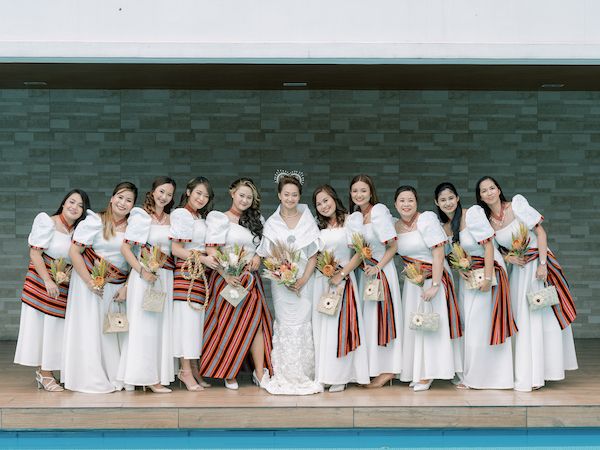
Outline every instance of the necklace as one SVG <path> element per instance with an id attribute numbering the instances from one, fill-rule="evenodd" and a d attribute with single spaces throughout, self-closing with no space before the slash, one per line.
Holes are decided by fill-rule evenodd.
<path id="1" fill-rule="evenodd" d="M 185 203 L 187 204 L 183 207 L 191 213 L 194 218 L 198 218 L 199 216 L 198 211 L 194 210 L 189 204 L 190 203 Z"/>
<path id="2" fill-rule="evenodd" d="M 297 217 L 300 213 L 301 212 L 297 210 L 295 214 L 289 215 L 284 215 L 282 211 L 280 211 L 281 218 L 282 217 L 285 221 L 285 219 L 289 219 Z"/>
<path id="3" fill-rule="evenodd" d="M 405 228 L 406 229 L 410 231 L 413 227 L 415 223 L 417 218 L 418 218 L 419 214 L 417 211 L 409 221 L 405 221 L 402 217 L 401 219 L 402 223 Z"/>
<path id="4" fill-rule="evenodd" d="M 74 226 L 73 224 L 69 224 L 67 220 L 64 217 L 63 213 L 59 214 L 59 219 L 69 234 L 72 230 Z"/>
<path id="5" fill-rule="evenodd" d="M 363 216 L 363 218 L 367 216 L 371 211 L 374 205 L 370 204 L 363 210 L 361 210 L 361 212 Z"/>
<path id="6" fill-rule="evenodd" d="M 113 218 L 113 224 L 115 228 L 115 229 L 127 222 L 127 217 L 125 217 L 118 221 L 115 221 Z"/>
<path id="7" fill-rule="evenodd" d="M 166 221 L 167 217 L 167 214 L 163 211 L 161 215 L 159 216 L 155 213 L 152 214 L 152 216 L 156 221 L 158 224 L 159 225 L 164 225 Z"/>
<path id="8" fill-rule="evenodd" d="M 241 216 L 242 212 L 241 212 L 236 208 L 233 206 L 227 211 L 230 213 L 234 216 L 239 219 Z"/>
<path id="9" fill-rule="evenodd" d="M 500 216 L 496 216 L 493 212 L 491 212 L 490 217 L 491 222 L 499 227 L 500 227 L 504 224 L 506 208 L 508 204 L 505 204 L 501 206 Z"/>

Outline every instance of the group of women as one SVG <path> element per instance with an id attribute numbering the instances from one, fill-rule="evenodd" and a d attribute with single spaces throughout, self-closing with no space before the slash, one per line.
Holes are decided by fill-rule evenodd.
<path id="1" fill-rule="evenodd" d="M 38 387 L 51 391 L 68 390 L 91 393 L 105 393 L 142 386 L 158 393 L 168 393 L 176 375 L 189 391 L 200 391 L 210 386 L 204 378 L 224 379 L 225 388 L 238 389 L 237 377 L 246 360 L 251 364 L 253 383 L 272 394 L 300 395 L 343 391 L 349 382 L 376 389 L 398 378 L 416 392 L 428 390 L 434 379 L 451 380 L 458 388 L 535 390 L 577 368 L 571 325 L 576 309 L 561 267 L 548 246 L 541 215 L 519 194 L 508 202 L 496 180 L 485 176 L 475 185 L 477 204 L 464 210 L 455 186 L 442 182 L 434 192 L 435 211 L 418 212 L 418 193 L 412 186 L 399 186 L 394 197 L 398 220 L 379 199 L 370 176 L 358 175 L 350 182 L 348 210 L 332 186 L 322 185 L 312 193 L 312 209 L 300 203 L 304 181 L 302 173 L 278 171 L 275 177 L 280 205 L 266 221 L 261 216 L 259 191 L 251 179 L 239 178 L 230 185 L 231 207 L 225 212 L 213 211 L 214 192 L 206 177 L 193 178 L 186 186 L 177 209 L 173 209 L 176 184 L 169 176 L 156 178 L 141 207 L 136 207 L 137 187 L 129 182 L 118 183 L 106 208 L 98 213 L 91 211 L 88 197 L 81 189 L 68 192 L 54 216 L 41 213 L 35 218 L 29 240 L 31 261 L 23 290 L 21 320 L 15 363 L 36 367 Z M 259 271 L 262 259 L 272 257 L 283 245 L 297 254 L 298 276 L 290 283 L 271 281 L 274 321 L 269 310 Z M 559 304 L 533 310 L 526 297 L 547 285 L 556 286 Z M 246 266 L 241 275 L 234 275 L 219 259 L 223 249 L 244 249 Z M 445 257 L 457 243 L 470 255 L 471 269 L 453 273 Z M 394 261 L 396 255 L 422 279 L 407 276 L 402 288 Z M 516 255 L 511 249 L 516 235 L 525 228 L 529 242 L 526 253 Z M 126 311 L 127 332 L 111 332 L 109 316 Z M 331 254 L 337 265 L 332 273 L 317 269 L 319 256 Z M 162 293 L 163 304 L 159 312 L 144 306 L 151 291 Z M 332 314 L 322 312 L 322 301 L 334 292 L 339 300 Z M 144 252 L 161 256 L 161 265 L 152 271 L 140 256 Z M 437 327 L 420 327 L 423 313 L 437 313 Z M 483 269 L 483 278 L 474 290 L 468 283 L 472 270 Z M 100 287 L 97 278 L 100 263 L 105 264 L 107 283 Z M 73 265 L 70 277 L 61 276 L 59 261 Z M 244 295 L 234 303 L 227 293 L 232 286 Z M 60 371 L 60 380 L 55 379 L 53 371 Z"/>

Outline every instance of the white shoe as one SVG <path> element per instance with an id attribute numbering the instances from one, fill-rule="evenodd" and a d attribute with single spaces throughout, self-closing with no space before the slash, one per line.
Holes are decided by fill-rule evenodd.
<path id="1" fill-rule="evenodd" d="M 433 380 L 432 378 L 429 382 L 422 384 L 424 383 L 416 383 L 413 388 L 414 391 L 417 392 L 429 390 L 432 384 Z"/>
<path id="2" fill-rule="evenodd" d="M 234 381 L 230 383 L 226 380 L 228 379 L 224 379 L 225 388 L 233 390 L 238 390 L 239 388 L 239 386 L 237 380 L 234 379 Z"/>
<path id="3" fill-rule="evenodd" d="M 260 381 L 258 378 L 256 374 L 256 371 L 253 371 L 252 376 L 252 380 L 255 385 L 261 388 L 265 389 L 266 383 L 270 380 L 270 376 L 268 370 L 264 367 L 263 374 L 263 375 Z"/>
<path id="4" fill-rule="evenodd" d="M 417 383 L 418 382 L 412 381 L 409 383 L 409 388 L 413 388 Z"/>
<path id="5" fill-rule="evenodd" d="M 336 385 L 331 385 L 328 390 L 328 391 L 333 393 L 337 392 L 341 392 L 345 390 L 346 388 L 346 384 L 334 384 Z"/>

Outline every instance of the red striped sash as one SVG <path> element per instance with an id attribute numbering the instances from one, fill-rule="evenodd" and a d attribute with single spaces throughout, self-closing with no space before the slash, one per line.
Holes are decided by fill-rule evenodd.
<path id="1" fill-rule="evenodd" d="M 161 250 L 160 254 L 168 257 L 162 267 L 163 269 L 171 271 L 174 271 L 176 266 L 175 263 L 175 259 L 173 256 L 167 255 L 163 252 Z M 143 247 L 149 251 L 151 251 L 152 247 L 153 246 L 147 243 Z"/>
<path id="2" fill-rule="evenodd" d="M 355 350 L 361 345 L 360 338 L 358 320 L 358 307 L 354 290 L 351 278 L 347 276 L 344 283 L 344 289 L 338 319 L 338 336 L 337 357 L 340 358 Z M 342 266 L 338 266 L 335 270 L 341 270 Z"/>
<path id="3" fill-rule="evenodd" d="M 503 344 L 507 338 L 512 336 L 518 332 L 518 329 L 513 316 L 510 299 L 510 288 L 507 274 L 504 268 L 497 263 L 494 259 L 494 268 L 498 284 L 492 287 L 492 294 L 494 298 L 494 304 L 492 316 L 490 345 L 496 345 Z M 477 269 L 484 268 L 484 258 L 476 256 L 471 256 L 472 262 L 472 269 Z"/>
<path id="4" fill-rule="evenodd" d="M 182 267 L 185 262 L 185 260 L 177 258 L 175 263 L 173 277 L 173 301 L 187 301 L 191 280 L 185 278 L 184 274 L 189 278 L 189 271 L 182 271 Z M 194 280 L 190 294 L 190 301 L 201 305 L 205 305 L 206 291 L 206 286 L 202 278 Z M 206 276 L 209 280 L 211 270 L 205 266 Z"/>
<path id="5" fill-rule="evenodd" d="M 122 270 L 105 259 L 108 265 L 109 269 L 110 275 L 107 279 L 107 283 L 114 284 L 123 284 L 127 279 L 129 272 L 124 271 Z M 85 263 L 87 270 L 91 273 L 92 270 L 96 262 L 102 259 L 104 259 L 94 251 L 92 247 L 86 247 L 82 254 L 83 259 Z"/>
<path id="6" fill-rule="evenodd" d="M 555 315 L 561 328 L 564 329 L 570 325 L 576 318 L 576 310 L 573 297 L 570 291 L 569 285 L 567 281 L 562 268 L 552 251 L 547 249 L 547 272 L 548 270 L 547 280 L 548 284 L 556 287 L 559 300 L 559 304 L 552 306 Z M 539 252 L 538 248 L 530 248 L 524 256 L 526 263 L 539 258 Z"/>
<path id="7" fill-rule="evenodd" d="M 382 281 L 384 291 L 383 294 L 383 301 L 378 302 L 378 345 L 385 346 L 390 342 L 397 337 L 393 303 L 388 280 L 383 270 L 379 270 L 377 276 L 378 279 Z M 365 258 L 365 264 L 373 265 L 374 266 L 380 262 L 373 258 Z M 362 271 L 364 266 L 359 266 Z"/>
<path id="8" fill-rule="evenodd" d="M 462 337 L 462 324 L 454 287 L 452 279 L 446 269 L 443 268 L 442 283 L 444 285 L 449 325 L 449 330 L 451 339 Z M 406 256 L 402 256 L 402 258 L 406 264 L 411 263 L 415 264 L 420 263 L 428 279 L 432 277 L 432 264 L 427 262 Z"/>
<path id="9" fill-rule="evenodd" d="M 361 344 L 360 339 L 358 319 L 358 308 L 355 295 L 355 292 L 351 278 L 348 276 L 345 281 L 345 285 L 339 314 L 338 325 L 338 342 L 337 357 L 340 358 L 357 349 Z"/>
<path id="10" fill-rule="evenodd" d="M 21 301 L 41 312 L 54 317 L 63 318 L 65 317 L 69 283 L 63 284 L 57 284 L 59 291 L 59 297 L 56 299 L 48 295 L 44 282 L 37 272 L 32 262 L 30 262 L 26 276 L 21 297 Z M 42 252 L 42 256 L 48 273 L 50 273 L 50 264 L 55 260 Z"/>

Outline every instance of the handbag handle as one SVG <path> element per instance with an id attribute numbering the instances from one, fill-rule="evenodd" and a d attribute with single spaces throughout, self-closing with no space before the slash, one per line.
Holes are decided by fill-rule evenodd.
<path id="1" fill-rule="evenodd" d="M 420 313 L 425 313 L 425 304 L 428 304 L 429 306 L 429 311 L 430 313 L 433 312 L 433 306 L 429 300 L 429 302 L 425 302 L 422 298 L 419 302 L 417 309 L 417 312 Z"/>

